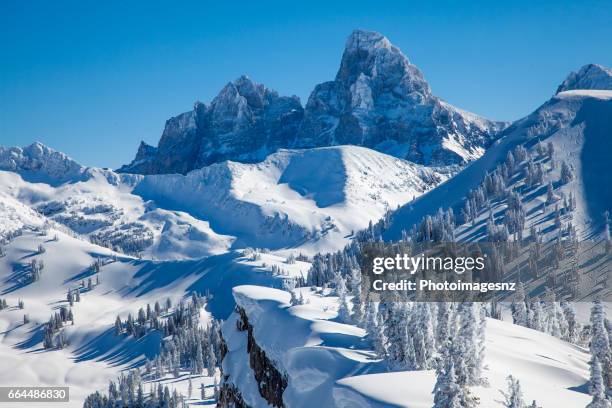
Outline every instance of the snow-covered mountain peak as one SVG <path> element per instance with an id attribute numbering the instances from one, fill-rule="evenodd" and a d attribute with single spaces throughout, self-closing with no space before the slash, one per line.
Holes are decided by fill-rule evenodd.
<path id="1" fill-rule="evenodd" d="M 348 38 L 346 44 L 345 51 L 350 52 L 354 52 L 359 50 L 368 51 L 377 48 L 385 48 L 390 49 L 392 46 L 389 40 L 383 35 L 377 32 L 360 29 L 355 29 Z"/>
<path id="2" fill-rule="evenodd" d="M 310 147 L 343 144 L 354 144 L 368 147 L 421 164 L 432 165 L 442 165 L 466 163 L 481 155 L 505 124 L 487 120 L 453 107 L 432 94 L 429 86 L 419 68 L 409 62 L 408 58 L 379 33 L 361 30 L 356 30 L 349 36 L 335 80 L 317 85 L 309 97 L 297 142 L 298 147 Z"/>
<path id="3" fill-rule="evenodd" d="M 407 57 L 384 36 L 377 32 L 362 30 L 355 30 L 348 38 L 341 62 L 340 68 L 336 77 L 336 81 L 341 81 L 350 84 L 360 80 L 363 82 L 363 76 L 370 78 L 381 77 L 389 88 L 400 87 L 397 91 L 418 92 L 425 96 L 430 94 L 429 86 L 418 68 L 410 63 Z"/>
<path id="4" fill-rule="evenodd" d="M 43 182 L 50 184 L 60 184 L 67 181 L 77 181 L 83 177 L 86 169 L 78 163 L 65 154 L 48 147 L 38 141 L 28 146 L 22 148 L 16 147 L 0 147 L 0 170 L 10 171 L 18 173 L 30 181 Z"/>
<path id="5" fill-rule="evenodd" d="M 563 83 L 558 87 L 557 92 L 558 93 L 570 90 L 588 89 L 593 90 L 612 90 L 612 69 L 598 64 L 588 64 L 581 67 L 578 71 L 570 73 Z"/>

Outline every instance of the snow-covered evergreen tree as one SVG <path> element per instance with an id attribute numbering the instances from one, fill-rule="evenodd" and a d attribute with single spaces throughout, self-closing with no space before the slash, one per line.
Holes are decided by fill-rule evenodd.
<path id="1" fill-rule="evenodd" d="M 482 377 L 482 366 L 483 358 L 480 343 L 484 344 L 485 327 L 480 322 L 480 317 L 476 310 L 476 304 L 471 302 L 461 302 L 458 308 L 459 326 L 455 343 L 454 355 L 457 359 L 455 362 L 455 366 L 457 377 L 461 379 L 465 378 L 465 383 L 469 386 L 482 384 L 484 380 Z"/>
<path id="2" fill-rule="evenodd" d="M 601 300 L 596 300 L 591 310 L 590 322 L 591 326 L 591 335 L 590 350 L 593 357 L 592 361 L 598 361 L 602 369 L 603 383 L 608 395 L 612 394 L 612 354 L 610 344 L 610 340 L 607 328 L 605 326 L 605 311 Z M 591 368 L 593 371 L 593 364 Z"/>
<path id="3" fill-rule="evenodd" d="M 435 386 L 432 392 L 434 395 L 434 403 L 433 408 L 472 408 L 477 407 L 479 402 L 478 398 L 472 395 L 467 384 L 465 382 L 465 377 L 459 377 L 455 365 L 457 358 L 453 353 L 450 340 L 444 344 L 441 349 L 441 361 L 436 371 L 437 375 Z M 463 365 L 461 359 L 458 359 L 460 365 Z"/>
<path id="4" fill-rule="evenodd" d="M 560 180 L 562 184 L 566 184 L 573 180 L 574 177 L 572 168 L 564 161 L 562 161 L 561 164 L 560 176 Z"/>
<path id="5" fill-rule="evenodd" d="M 591 372 L 589 388 L 589 392 L 592 397 L 592 401 L 588 404 L 586 408 L 608 408 L 612 407 L 611 401 L 607 397 L 606 392 L 606 388 L 602 371 L 602 366 L 598 358 L 594 355 L 591 362 Z"/>
<path id="6" fill-rule="evenodd" d="M 437 313 L 436 338 L 436 342 L 439 348 L 453 335 L 455 330 L 453 326 L 454 320 L 452 314 L 454 313 L 452 307 L 452 303 L 448 302 L 438 302 Z"/>
<path id="7" fill-rule="evenodd" d="M 386 340 L 386 355 L 390 368 L 395 369 L 405 369 L 411 366 L 407 361 L 406 350 L 408 337 L 407 332 L 406 322 L 409 318 L 406 308 L 407 304 L 396 302 L 392 302 L 386 310 L 386 317 L 384 325 L 384 336 Z"/>
<path id="8" fill-rule="evenodd" d="M 518 282 L 511 306 L 513 322 L 515 324 L 523 326 L 527 326 L 528 315 L 527 314 L 526 298 L 525 295 L 524 286 L 522 282 Z"/>
<path id="9" fill-rule="evenodd" d="M 526 405 L 523 399 L 523 395 L 521 389 L 519 381 L 511 375 L 507 377 L 508 384 L 508 388 L 507 392 L 500 391 L 504 397 L 503 406 L 507 408 L 525 408 Z"/>

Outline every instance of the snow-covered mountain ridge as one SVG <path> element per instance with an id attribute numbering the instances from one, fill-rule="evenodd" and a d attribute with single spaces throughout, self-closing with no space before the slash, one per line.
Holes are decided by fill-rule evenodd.
<path id="1" fill-rule="evenodd" d="M 280 148 L 308 148 L 350 144 L 368 147 L 421 164 L 434 165 L 464 164 L 478 157 L 507 124 L 487 120 L 454 107 L 433 95 L 420 70 L 408 60 L 402 52 L 379 33 L 356 29 L 348 38 L 336 79 L 317 85 L 303 108 L 297 97 L 284 97 L 245 76 L 227 84 L 209 105 L 197 102 L 191 110 L 168 120 L 157 148 L 142 142 L 132 163 L 121 168 L 120 172 L 147 174 L 170 173 L 182 173 L 228 159 L 243 162 L 258 162 Z"/>
<path id="2" fill-rule="evenodd" d="M 612 90 L 612 69 L 596 64 L 589 64 L 582 67 L 576 72 L 570 73 L 564 82 L 558 87 L 557 92 L 558 93 L 571 90 Z"/>
<path id="3" fill-rule="evenodd" d="M 24 152 L 20 161 L 13 160 L 0 171 L 0 193 L 36 210 L 39 214 L 63 225 L 99 244 L 129 253 L 160 259 L 198 258 L 248 246 L 309 252 L 343 247 L 353 232 L 363 228 L 371 221 L 375 222 L 387 211 L 411 200 L 449 177 L 454 170 L 425 168 L 369 149 L 353 146 L 298 150 L 281 150 L 256 165 L 224 161 L 183 175 L 154 175 L 148 176 L 120 174 L 105 169 L 85 168 L 63 155 L 39 144 L 22 149 L 2 149 L 6 152 Z M 24 154 L 33 150 L 47 154 L 35 154 L 37 172 L 32 170 L 33 159 Z M 54 171 L 58 168 L 70 168 L 70 172 Z"/>
<path id="4" fill-rule="evenodd" d="M 530 198 L 525 204 L 529 222 L 543 229 L 548 225 L 545 220 L 550 221 L 550 213 L 542 213 L 541 209 L 545 204 L 547 193 L 546 186 L 550 180 L 554 187 L 554 194 L 567 199 L 571 193 L 576 202 L 576 207 L 571 218 L 572 225 L 577 228 L 581 238 L 585 239 L 602 232 L 604 212 L 611 210 L 612 192 L 608 157 L 612 147 L 608 134 L 612 131 L 612 90 L 577 89 L 559 92 L 530 115 L 516 122 L 504 131 L 499 141 L 480 158 L 454 177 L 427 194 L 400 209 L 393 217 L 386 235 L 390 239 L 399 239 L 402 230 L 407 230 L 426 216 L 433 214 L 443 199 L 446 207 L 453 208 L 459 214 L 470 191 L 476 189 L 485 176 L 507 160 L 508 153 L 513 153 L 517 146 L 523 146 L 532 157 L 543 157 L 539 150 L 544 145 L 551 144 L 556 156 L 551 163 L 541 163 L 546 171 L 537 191 L 531 191 Z M 518 172 L 521 176 L 513 180 L 510 187 L 526 195 L 529 190 L 524 179 L 526 168 Z M 572 169 L 574 178 L 568 183 L 559 183 L 562 162 Z M 486 222 L 488 210 L 480 213 L 479 221 Z M 503 199 L 493 210 L 506 208 Z M 474 235 L 466 234 L 469 239 L 473 239 Z M 548 211 L 555 207 L 553 202 Z"/>

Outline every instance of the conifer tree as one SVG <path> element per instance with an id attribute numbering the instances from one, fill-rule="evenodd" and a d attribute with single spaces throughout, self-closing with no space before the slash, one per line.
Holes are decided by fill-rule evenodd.
<path id="1" fill-rule="evenodd" d="M 609 335 L 606 327 L 605 326 L 605 312 L 602 304 L 600 300 L 596 300 L 591 310 L 590 322 L 591 326 L 591 335 L 590 350 L 594 360 L 596 359 L 601 366 L 602 370 L 604 389 L 608 390 L 612 390 L 612 359 Z"/>
<path id="2" fill-rule="evenodd" d="M 520 382 L 511 375 L 507 377 L 508 385 L 508 391 L 506 392 L 500 391 L 504 397 L 503 405 L 507 408 L 525 408 L 525 404 L 520 386 Z"/>
<path id="3" fill-rule="evenodd" d="M 588 404 L 586 408 L 610 408 L 612 405 L 609 399 L 607 399 L 606 390 L 602 373 L 602 367 L 598 358 L 594 355 L 591 362 L 591 375 L 590 379 L 589 392 L 592 397 L 592 401 Z"/>
<path id="4" fill-rule="evenodd" d="M 515 324 L 523 326 L 527 326 L 527 309 L 526 305 L 525 298 L 524 286 L 522 282 L 518 282 L 516 291 L 514 295 L 513 300 L 511 307 L 513 322 Z"/>

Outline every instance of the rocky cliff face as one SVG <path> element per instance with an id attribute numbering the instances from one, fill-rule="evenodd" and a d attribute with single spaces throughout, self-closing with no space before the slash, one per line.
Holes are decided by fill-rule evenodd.
<path id="1" fill-rule="evenodd" d="M 398 48 L 392 45 L 386 37 L 376 32 L 355 30 L 348 39 L 337 76 L 334 81 L 318 85 L 308 100 L 298 142 L 301 147 L 341 144 L 355 144 L 372 148 L 422 164 L 437 165 L 460 164 L 480 156 L 503 124 L 489 121 L 455 108 L 433 95 L 420 70 L 407 59 Z"/>
<path id="2" fill-rule="evenodd" d="M 455 108 L 433 95 L 420 70 L 381 34 L 357 29 L 349 36 L 335 80 L 316 85 L 304 109 L 297 97 L 284 97 L 244 76 L 226 85 L 209 105 L 196 103 L 193 110 L 168 120 L 157 149 L 142 143 L 134 161 L 119 171 L 148 174 L 163 173 L 185 173 L 196 168 L 227 159 L 246 162 L 255 162 L 280 148 L 299 148 L 351 144 L 368 147 L 419 163 L 430 165 L 462 164 L 480 156 L 504 124 L 487 120 Z"/>
<path id="3" fill-rule="evenodd" d="M 252 370 L 260 396 L 271 406 L 279 408 L 284 408 L 283 393 L 287 387 L 287 377 L 280 372 L 275 366 L 273 362 L 267 357 L 265 352 L 256 342 L 253 335 L 253 327 L 250 323 L 245 310 L 237 305 L 236 312 L 239 318 L 236 322 L 236 327 L 239 332 L 247 332 L 247 352 L 249 356 L 249 365 Z M 221 386 L 220 395 L 218 406 L 223 407 L 229 407 L 248 408 L 249 406 L 244 400 L 240 391 L 235 385 L 231 383 L 231 378 L 222 373 L 224 381 Z M 223 342 L 222 351 L 222 359 L 227 352 L 227 346 Z"/>
<path id="4" fill-rule="evenodd" d="M 275 92 L 243 76 L 225 86 L 209 106 L 197 101 L 193 110 L 179 115 L 168 120 L 157 148 L 141 143 L 135 161 L 123 167 L 118 171 L 145 174 L 182 173 L 227 159 L 246 162 L 258 161 L 277 149 L 291 145 L 301 122 L 303 114 L 303 109 L 297 97 L 281 97 Z"/>

